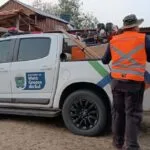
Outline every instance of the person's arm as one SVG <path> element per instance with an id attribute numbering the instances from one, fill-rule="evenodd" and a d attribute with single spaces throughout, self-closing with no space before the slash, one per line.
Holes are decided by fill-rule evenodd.
<path id="1" fill-rule="evenodd" d="M 109 43 L 106 51 L 104 55 L 101 60 L 102 60 L 103 64 L 109 64 L 111 60 L 111 54 L 110 49 L 110 45 Z"/>
<path id="2" fill-rule="evenodd" d="M 146 35 L 146 39 L 145 44 L 147 57 L 147 61 L 150 62 L 150 35 Z"/>

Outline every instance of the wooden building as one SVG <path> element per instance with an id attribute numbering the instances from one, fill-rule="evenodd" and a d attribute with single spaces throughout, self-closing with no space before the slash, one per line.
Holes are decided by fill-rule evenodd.
<path id="1" fill-rule="evenodd" d="M 30 18 L 30 17 L 25 14 L 24 14 L 23 10 L 13 10 L 9 11 L 4 11 L 0 12 L 0 32 L 4 32 L 8 31 L 11 26 L 11 28 L 14 27 L 19 31 L 19 30 L 22 31 L 42 31 L 34 22 L 34 20 Z"/>
<path id="2" fill-rule="evenodd" d="M 53 31 L 58 30 L 63 27 L 65 29 L 67 29 L 68 22 L 64 20 L 49 14 L 43 12 L 32 7 L 17 0 L 9 0 L 9 1 L 5 3 L 5 4 L 0 7 L 0 12 L 6 11 L 23 10 L 24 15 L 28 16 L 33 22 L 32 25 L 34 22 L 35 26 L 36 26 L 40 28 L 44 32 Z"/>

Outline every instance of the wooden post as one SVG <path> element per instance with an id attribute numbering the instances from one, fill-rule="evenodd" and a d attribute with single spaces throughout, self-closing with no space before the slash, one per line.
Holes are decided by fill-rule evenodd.
<path id="1" fill-rule="evenodd" d="M 16 20 L 16 28 L 19 32 L 20 28 L 20 16 L 19 14 Z"/>
<path id="2" fill-rule="evenodd" d="M 37 15 L 35 15 L 35 23 L 37 26 Z"/>
<path id="3" fill-rule="evenodd" d="M 29 22 L 29 31 L 31 31 L 31 24 Z"/>

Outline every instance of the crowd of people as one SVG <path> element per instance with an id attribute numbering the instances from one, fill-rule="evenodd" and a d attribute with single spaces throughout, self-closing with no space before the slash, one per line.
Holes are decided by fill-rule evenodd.
<path id="1" fill-rule="evenodd" d="M 118 26 L 114 25 L 111 23 L 107 23 L 106 25 L 102 23 L 100 23 L 97 25 L 97 29 L 95 30 L 87 30 L 85 29 L 82 33 L 80 32 L 76 32 L 76 38 L 81 41 L 86 43 L 88 45 L 103 44 L 109 42 L 113 35 L 114 35 L 118 34 L 119 30 Z"/>

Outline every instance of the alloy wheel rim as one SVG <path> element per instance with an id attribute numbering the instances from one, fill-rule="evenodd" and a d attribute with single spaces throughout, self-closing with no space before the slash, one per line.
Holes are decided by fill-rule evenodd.
<path id="1" fill-rule="evenodd" d="M 87 130 L 91 129 L 97 124 L 99 117 L 98 111 L 97 107 L 95 103 L 89 100 L 85 99 L 78 99 L 80 100 L 75 100 L 72 104 L 71 108 L 70 109 L 70 116 L 73 124 L 78 128 L 82 130 Z"/>

